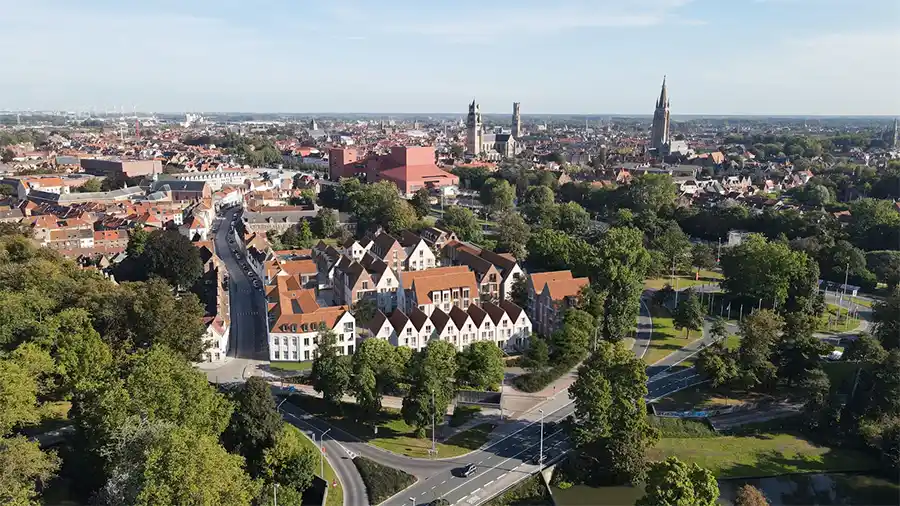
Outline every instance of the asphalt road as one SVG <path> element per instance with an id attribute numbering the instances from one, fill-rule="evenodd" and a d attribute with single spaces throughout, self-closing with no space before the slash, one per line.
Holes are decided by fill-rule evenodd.
<path id="1" fill-rule="evenodd" d="M 228 361 L 221 366 L 215 368 L 203 367 L 209 379 L 217 383 L 243 381 L 247 373 L 247 369 L 268 360 L 266 333 L 267 318 L 264 294 L 252 286 L 252 280 L 241 267 L 245 254 L 244 247 L 240 240 L 228 241 L 236 236 L 230 230 L 231 219 L 240 212 L 240 208 L 225 210 L 222 217 L 216 220 L 217 230 L 214 235 L 216 253 L 220 258 L 228 273 L 231 317 L 228 357 Z M 232 251 L 238 249 L 238 256 Z"/>

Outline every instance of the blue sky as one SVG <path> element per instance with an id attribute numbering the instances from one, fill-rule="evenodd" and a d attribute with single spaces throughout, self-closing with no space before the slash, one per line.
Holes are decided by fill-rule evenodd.
<path id="1" fill-rule="evenodd" d="M 650 113 L 663 75 L 667 73 L 673 114 L 900 114 L 900 3 L 896 0 L 259 0 L 0 0 L 0 66 L 0 109 L 127 109 L 150 111 L 363 112 L 464 112 L 467 103 L 476 96 L 485 111 L 508 113 L 512 101 L 522 101 L 523 113 Z"/>

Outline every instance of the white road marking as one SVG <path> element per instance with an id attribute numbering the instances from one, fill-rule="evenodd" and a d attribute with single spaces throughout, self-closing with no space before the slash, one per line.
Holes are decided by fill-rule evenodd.
<path id="1" fill-rule="evenodd" d="M 430 490 L 434 490 L 436 487 L 436 486 L 434 486 L 430 488 L 432 489 Z"/>
<path id="2" fill-rule="evenodd" d="M 441 482 L 441 485 L 445 484 L 447 481 L 446 479 L 445 481 Z"/>

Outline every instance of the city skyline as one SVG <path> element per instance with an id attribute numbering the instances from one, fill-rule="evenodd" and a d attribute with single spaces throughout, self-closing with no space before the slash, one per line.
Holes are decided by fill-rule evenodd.
<path id="1" fill-rule="evenodd" d="M 542 114 L 588 114 L 651 115 L 662 75 L 668 75 L 672 115 L 900 116 L 900 97 L 896 93 L 900 69 L 888 64 L 900 51 L 900 36 L 894 28 L 900 8 L 886 0 L 874 0 L 858 7 L 847 0 L 741 0 L 725 6 L 711 0 L 562 1 L 550 6 L 537 2 L 496 2 L 487 7 L 468 1 L 423 6 L 401 1 L 378 7 L 351 2 L 310 2 L 301 8 L 284 1 L 270 1 L 249 12 L 239 2 L 155 2 L 136 6 L 95 0 L 74 6 L 54 0 L 22 3 L 0 0 L 6 16 L 0 21 L 0 40 L 17 49 L 8 56 L 8 75 L 0 85 L 0 110 L 238 111 L 332 113 L 465 113 L 465 104 L 476 96 L 486 114 L 507 114 L 512 101 L 522 101 L 522 116 Z"/>

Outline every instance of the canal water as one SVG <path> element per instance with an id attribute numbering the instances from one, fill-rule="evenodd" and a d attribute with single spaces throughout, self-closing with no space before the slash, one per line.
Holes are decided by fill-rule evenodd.
<path id="1" fill-rule="evenodd" d="M 841 505 L 870 506 L 893 506 L 900 505 L 900 485 L 893 483 L 881 478 L 866 475 L 833 473 L 823 474 L 790 475 L 757 479 L 739 479 L 719 480 L 720 494 L 720 503 L 724 506 L 732 506 L 735 494 L 739 488 L 745 484 L 750 484 L 760 489 L 766 496 L 772 506 Z M 574 486 L 566 490 L 552 489 L 557 506 L 632 506 L 643 494 L 642 489 L 633 487 L 604 487 L 594 488 L 583 486 Z"/>

